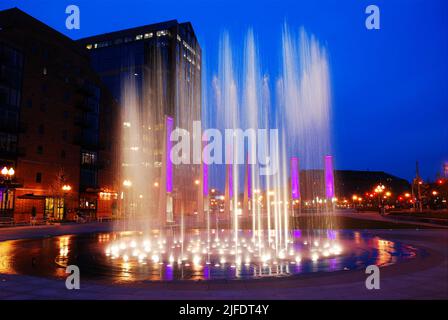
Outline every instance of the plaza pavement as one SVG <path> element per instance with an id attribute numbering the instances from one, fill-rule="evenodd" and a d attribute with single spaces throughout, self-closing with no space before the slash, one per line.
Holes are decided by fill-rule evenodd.
<path id="1" fill-rule="evenodd" d="M 291 277 L 249 280 L 207 281 L 142 282 L 129 284 L 108 284 L 92 280 L 83 280 L 81 275 L 81 290 L 66 290 L 64 280 L 20 275 L 0 274 L 0 299 L 154 299 L 224 299 L 228 300 L 263 299 L 448 299 L 448 229 L 402 229 L 400 230 L 376 230 L 364 231 L 392 241 L 398 241 L 421 248 L 426 253 L 394 265 L 381 268 L 381 288 L 377 290 L 367 290 L 365 286 L 366 275 L 363 270 L 343 271 L 301 275 Z M 0 230 L 0 240 L 48 236 L 110 230 L 112 223 L 96 223 L 95 224 L 9 228 Z"/>

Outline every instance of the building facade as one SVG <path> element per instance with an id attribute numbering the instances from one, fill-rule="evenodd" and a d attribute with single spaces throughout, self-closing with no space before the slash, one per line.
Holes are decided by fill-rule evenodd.
<path id="1" fill-rule="evenodd" d="M 102 84 L 100 78 L 91 67 L 89 57 L 85 50 L 75 42 L 18 9 L 0 11 L 0 166 L 9 170 L 13 167 L 14 175 L 2 174 L 0 182 L 1 209 L 0 215 L 13 218 L 15 222 L 28 222 L 32 219 L 43 220 L 71 220 L 79 216 L 95 218 L 103 216 L 112 216 L 116 207 L 116 184 L 112 173 L 116 164 L 115 137 L 109 133 L 114 126 L 118 105 Z"/>
<path id="2" fill-rule="evenodd" d="M 178 127 L 192 131 L 193 121 L 201 119 L 201 49 L 190 23 L 181 23 L 174 20 L 90 37 L 77 41 L 89 51 L 93 66 L 116 99 L 120 101 L 122 110 L 129 109 L 131 104 L 137 104 L 138 116 L 133 117 L 128 114 L 124 116 L 135 120 L 125 120 L 122 130 L 129 130 L 138 122 L 140 140 L 138 147 L 132 146 L 134 152 L 139 154 L 128 158 L 125 150 L 129 150 L 126 141 L 122 141 L 122 151 L 126 154 L 121 158 L 124 173 L 123 180 L 132 177 L 132 169 L 126 172 L 126 168 L 139 166 L 138 176 L 149 170 L 150 182 L 146 181 L 136 188 L 135 181 L 139 177 L 130 178 L 134 183 L 134 189 L 138 189 L 143 200 L 150 196 L 151 200 L 146 210 L 159 211 L 165 221 L 174 221 L 174 216 L 183 212 L 187 214 L 201 214 L 203 209 L 201 165 L 172 165 L 168 158 L 170 148 L 169 135 L 174 128 Z M 138 164 L 130 163 L 130 159 L 140 159 Z"/>

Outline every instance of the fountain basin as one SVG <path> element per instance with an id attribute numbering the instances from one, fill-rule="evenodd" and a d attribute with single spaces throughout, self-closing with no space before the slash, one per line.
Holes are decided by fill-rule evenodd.
<path id="1" fill-rule="evenodd" d="M 1 262 L 0 273 L 19 274 L 63 278 L 67 276 L 65 269 L 67 265 L 77 265 L 80 269 L 81 277 L 114 283 L 148 281 L 257 279 L 271 277 L 282 277 L 323 272 L 332 272 L 346 270 L 358 270 L 372 264 L 383 266 L 398 263 L 403 260 L 412 258 L 419 254 L 418 249 L 408 245 L 355 231 L 308 231 L 294 230 L 289 233 L 288 241 L 279 243 L 265 231 L 259 235 L 245 230 L 239 232 L 237 245 L 230 230 L 194 230 L 182 233 L 176 230 L 166 231 L 162 234 L 159 229 L 148 233 L 136 232 L 116 232 L 60 236 L 51 238 L 7 241 L 0 243 Z"/>

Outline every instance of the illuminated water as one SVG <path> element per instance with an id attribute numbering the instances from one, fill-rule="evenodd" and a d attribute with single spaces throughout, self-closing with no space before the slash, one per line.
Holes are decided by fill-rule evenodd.
<path id="1" fill-rule="evenodd" d="M 157 231 L 148 236 L 137 233 L 108 233 L 85 235 L 63 236 L 45 239 L 8 241 L 0 243 L 0 273 L 12 273 L 56 277 L 66 277 L 65 266 L 72 264 L 79 266 L 82 277 L 110 282 L 122 282 L 152 280 L 156 281 L 187 280 L 241 279 L 297 275 L 321 272 L 361 269 L 371 264 L 383 266 L 416 256 L 417 252 L 414 248 L 373 236 L 350 231 L 320 232 L 319 236 L 298 230 L 291 232 L 291 242 L 288 249 L 276 256 L 266 242 L 262 243 L 264 254 L 260 254 L 260 249 L 257 241 L 253 242 L 251 231 L 239 233 L 239 254 L 235 255 L 235 246 L 228 231 L 212 229 L 212 236 L 210 240 L 205 232 L 193 230 L 182 237 L 180 233 L 173 232 L 161 237 Z"/>

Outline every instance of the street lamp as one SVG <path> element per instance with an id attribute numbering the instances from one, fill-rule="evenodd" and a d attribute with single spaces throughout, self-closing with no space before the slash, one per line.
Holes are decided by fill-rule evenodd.
<path id="1" fill-rule="evenodd" d="M 15 174 L 15 169 L 14 171 L 13 167 L 9 168 L 9 170 L 6 166 L 1 170 L 1 174 L 4 176 L 5 179 L 9 179 L 13 177 Z"/>
<path id="2" fill-rule="evenodd" d="M 12 167 L 8 168 L 6 166 L 0 171 L 3 177 L 3 181 L 5 188 L 2 199 L 0 208 L 3 212 L 3 210 L 8 208 L 8 194 L 9 194 L 8 190 L 9 182 L 13 177 L 15 175 L 15 171 Z M 3 206 L 4 203 L 4 208 Z"/>
<path id="3" fill-rule="evenodd" d="M 63 188 L 61 188 L 64 194 L 63 199 L 63 219 L 67 218 L 66 217 L 66 210 L 67 212 L 66 203 L 66 199 L 67 193 L 71 191 L 72 187 L 69 185 L 66 184 L 61 187 Z"/>
<path id="4" fill-rule="evenodd" d="M 383 209 L 381 195 L 384 191 L 385 190 L 385 186 L 383 184 L 379 184 L 375 189 L 374 191 L 378 194 L 378 206 L 380 214 L 384 213 L 383 212 Z"/>

